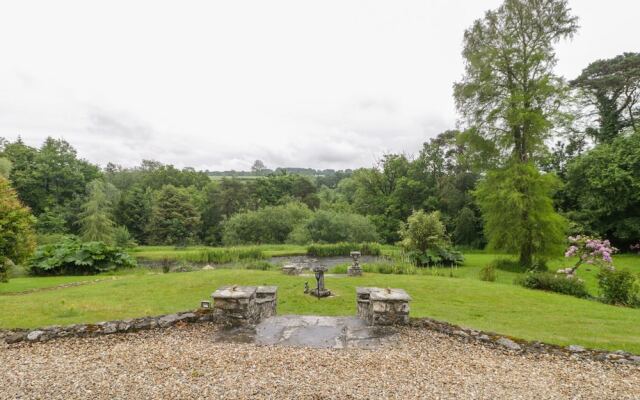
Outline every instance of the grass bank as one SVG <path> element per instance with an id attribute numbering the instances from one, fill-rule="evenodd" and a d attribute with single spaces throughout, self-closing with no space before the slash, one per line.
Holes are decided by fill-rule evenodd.
<path id="1" fill-rule="evenodd" d="M 423 275 L 396 275 L 366 274 L 361 278 L 327 277 L 326 284 L 337 296 L 318 300 L 302 293 L 304 281 L 313 281 L 313 277 L 287 276 L 278 272 L 228 269 L 185 273 L 161 274 L 140 273 L 119 275 L 117 279 L 80 286 L 14 296 L 0 295 L 0 328 L 28 327 L 101 321 L 167 313 L 195 308 L 200 300 L 208 298 L 216 287 L 229 284 L 279 285 L 279 314 L 355 315 L 355 286 L 403 287 L 413 297 L 412 316 L 433 318 L 478 329 L 493 331 L 530 340 L 538 340 L 563 345 L 574 344 L 612 350 L 622 349 L 640 354 L 640 310 L 615 307 L 567 296 L 525 289 L 511 284 L 483 282 L 479 280 Z M 63 278 L 19 278 L 1 286 L 5 292 L 26 288 L 23 279 L 44 279 L 40 283 L 52 284 L 62 282 Z"/>

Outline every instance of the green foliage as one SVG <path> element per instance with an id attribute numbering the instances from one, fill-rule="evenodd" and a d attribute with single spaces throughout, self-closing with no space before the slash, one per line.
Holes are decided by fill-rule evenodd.
<path id="1" fill-rule="evenodd" d="M 534 258 L 545 259 L 562 254 L 567 226 L 566 220 L 554 211 L 551 195 L 558 182 L 553 176 L 540 174 L 532 164 L 513 164 L 509 167 L 489 172 L 484 180 L 480 182 L 475 194 L 484 219 L 484 227 L 489 249 L 497 250 L 520 255 L 520 264 L 527 269 L 534 265 Z"/>
<path id="2" fill-rule="evenodd" d="M 575 160 L 568 168 L 566 191 L 575 209 L 568 213 L 570 217 L 585 227 L 587 232 L 609 238 L 621 248 L 628 248 L 640 235 L 640 131 L 631 135 L 618 137 L 609 144 L 601 144 Z"/>
<path id="3" fill-rule="evenodd" d="M 117 247 L 126 248 L 131 248 L 136 246 L 136 243 L 126 226 L 116 226 L 113 231 L 113 241 Z"/>
<path id="4" fill-rule="evenodd" d="M 137 266 L 135 260 L 119 248 L 108 245 L 102 242 L 82 242 L 75 238 L 70 237 L 54 244 L 39 246 L 29 262 L 30 273 L 34 275 L 88 275 L 112 271 L 118 268 L 124 268 Z"/>
<path id="5" fill-rule="evenodd" d="M 537 272 L 533 273 L 528 273 L 516 281 L 519 284 L 527 288 L 549 291 L 568 295 L 582 298 L 586 298 L 590 297 L 583 281 L 577 278 L 569 279 L 563 275 L 558 275 L 546 272 Z"/>
<path id="6" fill-rule="evenodd" d="M 10 160 L 9 159 L 4 157 L 0 157 L 0 177 L 4 177 L 5 179 L 9 179 L 10 177 L 10 173 L 12 168 L 12 164 Z"/>
<path id="7" fill-rule="evenodd" d="M 480 280 L 490 282 L 495 282 L 497 277 L 496 273 L 496 269 L 494 265 L 490 264 L 487 265 L 480 269 L 479 276 Z"/>
<path id="8" fill-rule="evenodd" d="M 115 210 L 115 219 L 118 224 L 126 227 L 136 241 L 140 243 L 147 243 L 147 228 L 151 216 L 152 206 L 152 196 L 151 189 L 140 186 L 135 186 L 122 194 Z"/>
<path id="9" fill-rule="evenodd" d="M 165 185 L 157 194 L 154 200 L 150 220 L 147 229 L 150 243 L 157 244 L 185 245 L 195 241 L 200 224 L 200 215 L 193 202 L 192 195 L 184 188 L 178 188 L 172 185 Z"/>
<path id="10" fill-rule="evenodd" d="M 427 250 L 440 248 L 449 245 L 449 240 L 445 231 L 445 227 L 440 218 L 440 212 L 436 211 L 428 214 L 423 211 L 414 211 L 412 214 L 402 226 L 399 233 L 402 240 L 401 244 L 404 249 L 408 251 L 426 252 Z"/>
<path id="11" fill-rule="evenodd" d="M 640 284 L 637 276 L 628 270 L 618 270 L 613 268 L 601 267 L 598 276 L 598 284 L 601 291 L 603 302 L 611 304 L 636 307 L 640 307 Z"/>
<path id="12" fill-rule="evenodd" d="M 353 243 L 370 242 L 374 242 L 378 240 L 378 236 L 376 232 L 375 227 L 366 217 L 356 214 L 319 210 L 306 222 L 293 230 L 289 237 L 289 243 L 306 244 L 310 242 L 321 243 L 328 243 L 349 242 Z"/>
<path id="13" fill-rule="evenodd" d="M 256 247 L 243 247 L 239 248 L 229 247 L 217 248 L 208 249 L 197 252 L 187 252 L 183 254 L 178 254 L 176 259 L 201 264 L 221 264 L 241 261 L 244 260 L 257 260 L 265 257 L 261 249 Z"/>
<path id="14" fill-rule="evenodd" d="M 275 244 L 284 243 L 296 226 L 302 223 L 310 217 L 312 213 L 306 205 L 298 202 L 293 202 L 285 205 L 265 207 L 256 211 L 250 211 L 234 215 L 225 222 L 223 230 L 223 241 L 225 245 L 254 244 L 268 243 Z"/>
<path id="15" fill-rule="evenodd" d="M 255 270 L 266 271 L 275 269 L 273 264 L 272 264 L 267 261 L 254 260 L 256 261 L 252 261 L 244 263 L 240 266 L 242 267 L 249 270 Z"/>
<path id="16" fill-rule="evenodd" d="M 360 251 L 361 255 L 379 256 L 381 253 L 381 246 L 377 243 L 363 243 L 359 244 L 351 243 L 337 243 L 333 244 L 313 244 L 307 247 L 307 255 L 315 257 L 349 256 L 351 251 Z"/>
<path id="17" fill-rule="evenodd" d="M 576 79 L 571 82 L 572 86 L 578 89 L 578 93 L 584 104 L 596 110 L 598 115 L 598 128 L 590 127 L 585 131 L 599 143 L 609 143 L 619 135 L 625 128 L 630 127 L 636 130 L 640 129 L 640 125 L 637 121 L 640 116 L 640 53 L 625 53 L 612 59 L 598 60 L 588 65 Z"/>
<path id="18" fill-rule="evenodd" d="M 455 244 L 458 245 L 468 246 L 474 248 L 480 248 L 482 243 L 482 238 L 481 225 L 479 219 L 471 208 L 465 206 L 459 212 L 455 220 L 455 227 L 453 232 L 453 236 Z"/>
<path id="19" fill-rule="evenodd" d="M 6 144 L 2 156 L 8 158 L 13 165 L 10 175 L 11 181 L 21 200 L 30 207 L 36 216 L 40 215 L 48 206 L 50 210 L 60 210 L 60 207 L 65 207 L 77 197 L 84 197 L 86 184 L 99 177 L 98 167 L 78 158 L 75 150 L 67 141 L 47 138 L 39 150 L 28 146 L 19 139 L 15 142 Z"/>
<path id="20" fill-rule="evenodd" d="M 29 209 L 20 202 L 16 193 L 10 185 L 7 179 L 0 176 L 0 282 L 4 282 L 8 281 L 8 270 L 10 265 L 16 263 L 21 263 L 30 256 L 35 247 L 35 234 L 33 229 L 35 220 L 31 214 Z"/>
<path id="21" fill-rule="evenodd" d="M 445 230 L 445 227 L 440 218 L 440 213 L 436 211 L 428 214 L 423 211 L 414 211 L 413 213 L 402 226 L 399 232 L 402 242 L 400 243 L 405 251 L 405 255 L 416 265 L 420 267 L 425 266 L 434 266 L 439 265 L 454 266 L 462 264 L 463 258 L 461 253 L 450 248 L 450 242 Z"/>
<path id="22" fill-rule="evenodd" d="M 508 151 L 515 160 L 525 162 L 546 152 L 545 140 L 550 136 L 550 129 L 558 118 L 563 117 L 559 113 L 559 104 L 566 96 L 567 88 L 563 81 L 554 75 L 553 68 L 557 62 L 553 46 L 559 41 L 573 36 L 578 29 L 577 18 L 572 16 L 566 0 L 506 0 L 495 10 L 487 11 L 484 18 L 476 20 L 470 28 L 465 31 L 463 55 L 465 62 L 465 74 L 462 81 L 455 84 L 454 91 L 457 108 L 475 134 L 492 141 L 496 148 Z"/>
<path id="23" fill-rule="evenodd" d="M 81 239 L 88 242 L 96 242 L 100 241 L 110 245 L 114 244 L 115 225 L 112 219 L 112 203 L 107 194 L 108 189 L 106 185 L 110 185 L 114 191 L 115 187 L 100 180 L 94 180 L 87 185 L 88 196 L 86 201 L 82 207 L 82 212 L 79 217 Z"/>

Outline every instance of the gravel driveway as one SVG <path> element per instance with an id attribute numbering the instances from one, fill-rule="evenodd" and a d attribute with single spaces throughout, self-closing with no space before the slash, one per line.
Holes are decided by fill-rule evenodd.
<path id="1" fill-rule="evenodd" d="M 214 325 L 198 324 L 168 329 L 92 338 L 71 338 L 36 344 L 23 343 L 0 348 L 0 399 L 112 399 L 271 398 L 350 399 L 354 398 L 515 399 L 640 399 L 640 366 L 617 366 L 596 362 L 577 361 L 547 355 L 525 356 L 506 353 L 480 345 L 460 342 L 451 337 L 423 329 L 403 329 L 395 342 L 376 349 L 345 349 L 341 350 L 294 348 L 231 343 L 213 343 Z"/>

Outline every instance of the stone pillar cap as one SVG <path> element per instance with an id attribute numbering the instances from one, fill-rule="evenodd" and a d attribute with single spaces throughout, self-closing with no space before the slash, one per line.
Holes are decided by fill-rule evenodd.
<path id="1" fill-rule="evenodd" d="M 218 298 L 225 299 L 249 298 L 256 294 L 257 288 L 254 286 L 225 286 L 220 288 L 219 288 L 212 294 L 212 298 L 216 299 Z"/>
<path id="2" fill-rule="evenodd" d="M 375 290 L 371 290 L 370 299 L 378 301 L 410 301 L 411 297 L 402 289 L 390 289 L 372 288 Z"/>
<path id="3" fill-rule="evenodd" d="M 258 286 L 256 290 L 257 293 L 276 293 L 278 288 L 277 286 Z"/>

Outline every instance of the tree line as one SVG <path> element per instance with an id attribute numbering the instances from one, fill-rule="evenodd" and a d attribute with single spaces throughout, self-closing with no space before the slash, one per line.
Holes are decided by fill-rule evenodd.
<path id="1" fill-rule="evenodd" d="M 582 233 L 605 237 L 624 250 L 640 239 L 640 53 L 625 53 L 611 59 L 595 60 L 571 81 L 553 73 L 557 61 L 554 45 L 575 35 L 579 24 L 565 0 L 506 0 L 499 8 L 489 11 L 464 32 L 463 49 L 465 74 L 454 86 L 454 97 L 460 117 L 458 129 L 448 130 L 427 141 L 415 155 L 387 154 L 375 166 L 315 176 L 305 169 L 303 174 L 267 169 L 262 161 L 253 164 L 257 179 L 211 178 L 211 172 L 147 161 L 132 169 L 110 164 L 102 169 L 79 157 L 71 145 L 64 140 L 49 138 L 38 148 L 28 146 L 21 140 L 0 142 L 0 172 L 15 193 L 2 195 L 6 207 L 16 207 L 14 196 L 34 215 L 30 223 L 42 242 L 56 235 L 76 235 L 85 240 L 125 245 L 129 243 L 183 245 L 197 243 L 212 245 L 247 243 L 364 240 L 398 243 L 406 220 L 416 211 L 436 212 L 453 244 L 466 247 L 485 247 L 517 254 L 523 266 L 531 266 L 561 253 L 568 234 Z"/>

